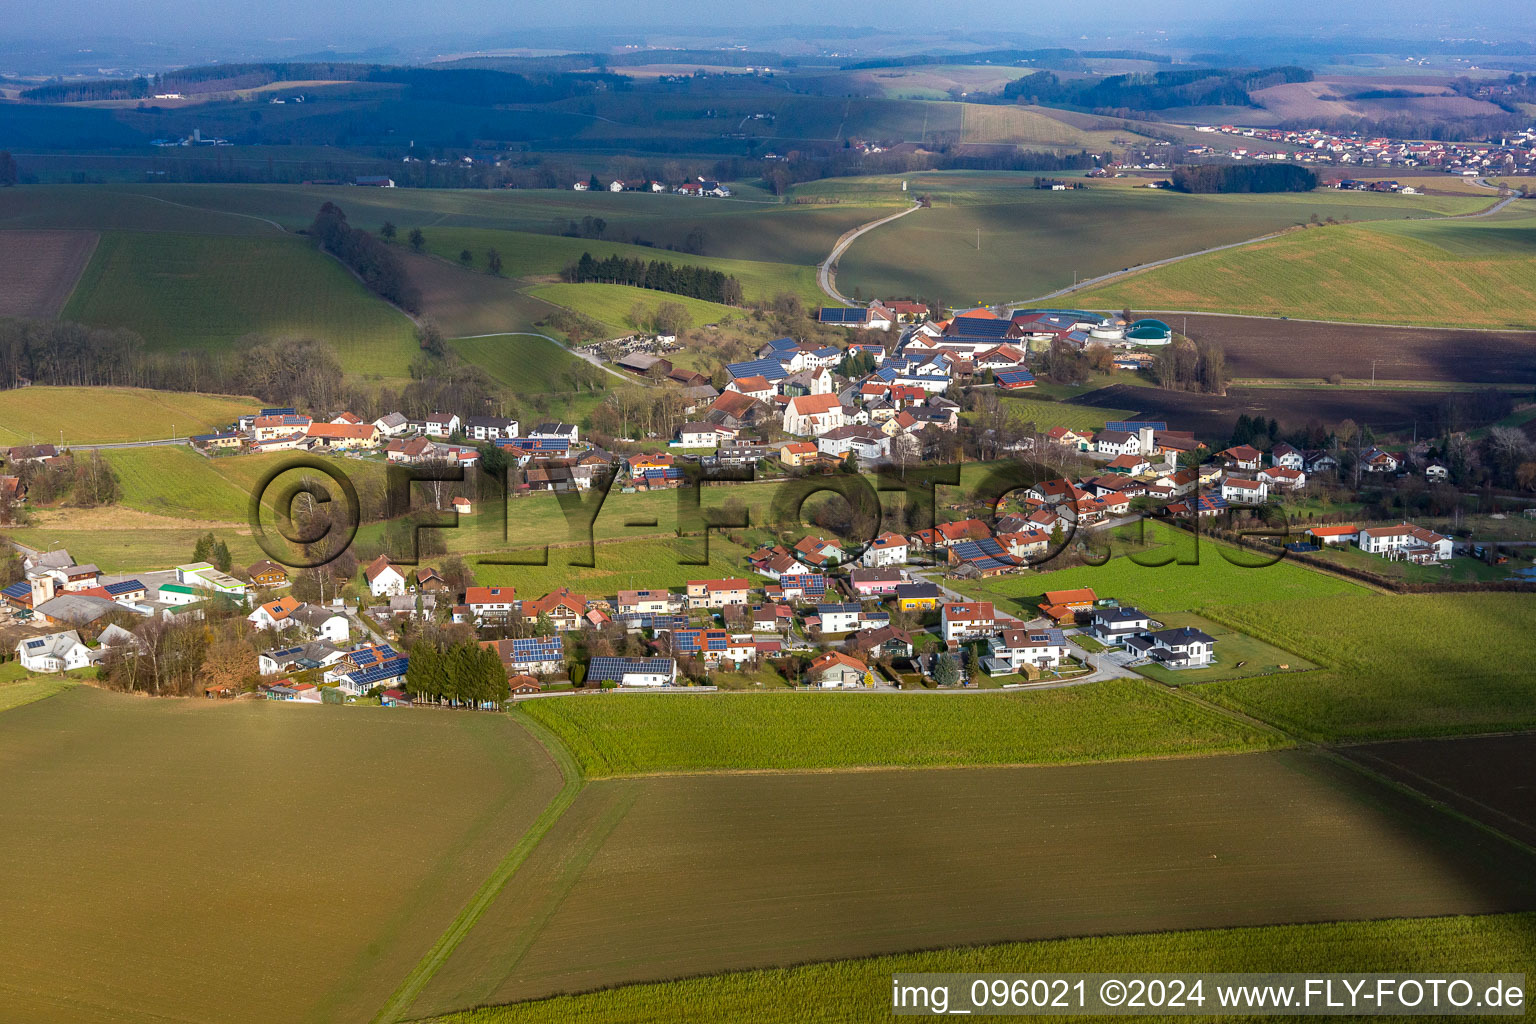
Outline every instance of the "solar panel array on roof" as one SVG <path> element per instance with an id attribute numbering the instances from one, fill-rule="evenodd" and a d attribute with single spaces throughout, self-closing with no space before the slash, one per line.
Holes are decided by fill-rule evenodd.
<path id="1" fill-rule="evenodd" d="M 959 317 L 952 321 L 945 331 L 946 337 L 1003 338 L 1012 327 L 1012 322 L 1008 320 L 967 317 Z"/>
<path id="2" fill-rule="evenodd" d="M 1168 430 L 1166 422 L 1160 421 L 1108 421 L 1105 426 L 1106 431 L 1115 431 L 1127 433 L 1137 433 L 1144 428 L 1151 428 L 1155 431 L 1162 432 Z"/>
<path id="3" fill-rule="evenodd" d="M 679 653 L 694 653 L 702 651 L 726 651 L 729 646 L 729 636 L 722 630 L 687 629 L 674 631 L 673 636 L 674 649 Z"/>
<path id="4" fill-rule="evenodd" d="M 666 467 L 650 468 L 643 470 L 643 477 L 647 482 L 682 479 L 684 475 L 683 468 L 676 466 Z"/>
<path id="5" fill-rule="evenodd" d="M 127 580 L 104 585 L 104 589 L 114 597 L 122 594 L 145 590 L 144 585 L 137 580 Z"/>
<path id="6" fill-rule="evenodd" d="M 648 614 L 644 613 L 627 613 L 618 617 L 619 621 L 628 629 L 651 629 L 658 632 L 686 629 L 689 624 L 688 615 L 679 613 Z"/>
<path id="7" fill-rule="evenodd" d="M 762 376 L 770 381 L 782 380 L 788 375 L 782 364 L 777 359 L 770 358 L 727 364 L 726 368 L 730 378 L 739 379 L 754 376 Z"/>
<path id="8" fill-rule="evenodd" d="M 544 453 L 553 452 L 567 452 L 570 446 L 568 439 L 549 437 L 497 438 L 493 443 L 499 447 L 510 448 L 520 451 Z"/>
<path id="9" fill-rule="evenodd" d="M 672 659 L 662 658 L 601 657 L 590 658 L 587 670 L 586 678 L 588 682 L 622 681 L 625 676 L 631 674 L 670 675 L 673 670 Z"/>
<path id="10" fill-rule="evenodd" d="M 25 598 L 31 596 L 31 586 L 25 581 L 19 581 L 0 590 L 0 594 L 7 598 Z"/>
<path id="11" fill-rule="evenodd" d="M 399 656 L 388 644 L 380 644 L 375 646 L 349 652 L 348 658 L 362 670 L 382 663 Z"/>
<path id="12" fill-rule="evenodd" d="M 563 638 L 556 636 L 521 638 L 512 640 L 512 662 L 521 664 L 554 661 L 563 659 Z"/>
<path id="13" fill-rule="evenodd" d="M 806 573 L 783 578 L 785 589 L 799 589 L 804 596 L 811 597 L 825 595 L 827 588 L 827 580 L 825 576 L 813 573 Z"/>
<path id="14" fill-rule="evenodd" d="M 1035 381 L 1034 375 L 1030 371 L 1009 369 L 995 371 L 994 378 L 998 383 L 1004 385 L 1031 383 Z"/>
<path id="15" fill-rule="evenodd" d="M 823 307 L 819 309 L 818 318 L 821 323 L 838 324 L 862 324 L 866 322 L 867 316 L 867 310 L 863 308 L 851 307 Z"/>
<path id="16" fill-rule="evenodd" d="M 404 676 L 408 669 L 408 659 L 404 657 L 396 657 L 374 666 L 347 674 L 346 678 L 356 687 L 369 687 Z"/>
<path id="17" fill-rule="evenodd" d="M 798 344 L 793 338 L 787 337 L 783 337 L 770 340 L 767 344 L 767 347 L 774 351 L 790 351 L 797 348 Z"/>

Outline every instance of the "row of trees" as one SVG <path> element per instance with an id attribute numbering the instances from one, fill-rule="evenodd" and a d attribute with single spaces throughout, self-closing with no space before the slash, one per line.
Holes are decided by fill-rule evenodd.
<path id="1" fill-rule="evenodd" d="M 414 313 L 420 310 L 420 293 L 410 282 L 403 265 L 395 252 L 368 231 L 351 228 L 343 211 L 333 203 L 326 201 L 309 227 L 309 234 L 316 245 L 333 254 L 357 274 L 367 288 L 408 312 Z M 414 233 L 413 248 L 419 249 L 423 243 L 418 228 Z"/>
<path id="2" fill-rule="evenodd" d="M 1224 351 L 1218 342 L 1208 339 L 1193 342 L 1186 339 L 1177 339 L 1156 351 L 1151 368 L 1154 379 L 1164 389 L 1192 391 L 1214 394 L 1225 394 L 1228 377 Z"/>
<path id="3" fill-rule="evenodd" d="M 565 267 L 561 274 L 562 280 L 577 283 L 597 282 L 625 285 L 660 291 L 731 305 L 741 305 L 743 298 L 741 283 L 735 277 L 703 266 L 678 265 L 670 262 L 655 260 L 626 259 L 615 254 L 605 259 L 595 259 L 590 252 L 584 252 L 578 261 Z"/>
<path id="4" fill-rule="evenodd" d="M 337 407 L 355 398 L 372 403 L 369 391 L 347 391 L 342 369 L 330 345 L 312 338 L 275 338 L 250 334 L 223 351 L 148 352 L 142 338 L 132 331 L 66 322 L 0 319 L 0 382 L 12 387 L 28 382 L 70 386 L 123 386 L 252 395 L 275 404 L 295 404 L 324 409 Z"/>
<path id="5" fill-rule="evenodd" d="M 421 699 L 445 701 L 452 705 L 467 704 L 471 706 L 500 703 L 509 696 L 506 671 L 496 651 L 469 639 L 442 646 L 424 639 L 411 646 L 406 679 L 407 689 Z"/>
<path id="6" fill-rule="evenodd" d="M 1308 192 L 1317 188 L 1318 178 L 1314 171 L 1292 164 L 1273 163 L 1269 164 L 1216 164 L 1182 165 L 1174 169 L 1171 178 L 1175 190 L 1187 193 L 1243 193 Z"/>

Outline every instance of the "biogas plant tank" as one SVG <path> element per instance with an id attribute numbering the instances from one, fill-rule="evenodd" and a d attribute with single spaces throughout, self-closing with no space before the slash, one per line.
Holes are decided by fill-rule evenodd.
<path id="1" fill-rule="evenodd" d="M 1123 340 L 1125 336 L 1125 329 L 1122 325 L 1111 323 L 1102 323 L 1091 328 L 1089 332 L 1090 337 L 1095 339 L 1116 341 Z"/>

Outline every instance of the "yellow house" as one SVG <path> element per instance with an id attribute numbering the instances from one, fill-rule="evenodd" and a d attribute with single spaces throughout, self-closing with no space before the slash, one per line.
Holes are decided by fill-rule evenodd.
<path id="1" fill-rule="evenodd" d="M 897 607 L 903 611 L 923 611 L 936 609 L 939 605 L 940 595 L 938 587 L 930 583 L 906 583 L 897 585 L 896 592 Z"/>
<path id="2" fill-rule="evenodd" d="M 817 444 L 811 442 L 801 441 L 785 443 L 779 448 L 779 459 L 785 466 L 794 468 L 803 466 L 808 462 L 814 461 L 818 452 Z"/>

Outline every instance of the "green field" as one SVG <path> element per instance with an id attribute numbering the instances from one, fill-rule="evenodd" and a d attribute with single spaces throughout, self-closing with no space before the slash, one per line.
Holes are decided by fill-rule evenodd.
<path id="1" fill-rule="evenodd" d="M 1371 223 L 1294 233 L 1247 247 L 1198 257 L 1148 271 L 1073 295 L 1072 302 L 1098 308 L 1175 309 L 1412 325 L 1493 328 L 1536 326 L 1536 214 L 1522 208 L 1479 219 Z"/>
<path id="2" fill-rule="evenodd" d="M 0 916 L 27 927 L 0 929 L 0 950 L 9 966 L 0 993 L 8 1017 L 76 1024 L 134 1019 L 247 1021 L 259 1024 L 277 1020 L 370 1021 L 388 995 L 559 788 L 559 776 L 538 744 L 506 716 L 131 698 L 80 686 L 0 715 L 0 848 L 12 880 L 0 894 Z M 315 968 L 293 971 L 275 984 L 272 957 L 278 949 L 317 958 Z"/>
<path id="3" fill-rule="evenodd" d="M 609 325 L 618 335 L 646 330 L 649 319 L 663 303 L 676 303 L 682 305 L 692 317 L 692 326 L 726 322 L 744 315 L 741 309 L 717 303 L 630 286 L 594 283 L 558 283 L 534 286 L 528 293 L 550 303 L 568 308 Z M 631 323 L 631 311 L 638 303 L 646 312 L 641 324 Z"/>
<path id="4" fill-rule="evenodd" d="M 544 233 L 590 215 L 606 220 L 610 237 L 640 238 L 660 248 L 684 247 L 692 230 L 703 229 L 707 257 L 809 266 L 824 258 L 842 232 L 873 218 L 869 210 L 850 205 L 831 207 L 785 205 L 772 198 L 746 195 L 729 199 L 701 199 L 666 194 L 578 192 L 566 188 L 547 190 L 359 189 L 342 186 L 240 185 L 143 185 L 113 187 L 86 197 L 87 211 L 75 208 L 81 188 L 51 185 L 16 193 L 29 196 L 28 204 L 0 204 L 0 226 L 7 227 L 118 227 L 118 206 L 124 196 L 142 197 L 120 205 L 134 215 L 122 229 L 210 231 L 181 226 L 200 217 L 199 211 L 225 211 L 210 222 L 231 233 L 263 233 L 266 218 L 291 231 L 308 226 L 322 204 L 330 200 L 342 207 L 352 225 L 374 231 L 388 220 L 404 231 L 419 226 L 430 239 L 433 229 L 476 228 Z"/>
<path id="5" fill-rule="evenodd" d="M 1536 973 L 1536 913 L 1472 917 L 1386 920 L 1159 933 L 972 947 L 707 976 L 475 1010 L 442 1018 L 442 1024 L 579 1024 L 598 1019 L 610 1024 L 655 1024 L 681 1016 L 702 1020 L 748 1019 L 756 1024 L 848 1024 L 890 1021 L 890 977 L 897 972 L 990 973 L 1143 972 L 1152 964 L 1161 972 L 1295 972 L 1446 971 Z M 1420 1018 L 1378 1017 L 1399 1024 Z"/>
<path id="6" fill-rule="evenodd" d="M 1045 591 L 1092 587 L 1099 598 L 1114 598 L 1153 614 L 1263 603 L 1292 599 L 1303 600 L 1365 592 L 1358 585 L 1284 561 L 1258 569 L 1232 563 L 1225 555 L 1241 560 L 1259 557 L 1203 538 L 1198 541 L 1190 535 L 1152 522 L 1145 523 L 1146 539 L 1154 546 L 1131 555 L 1117 555 L 1101 566 L 1081 566 L 1035 574 L 1012 575 L 973 581 L 957 581 L 952 586 L 967 595 L 994 601 L 1003 610 L 1029 618 L 1039 614 L 1035 605 Z M 1164 559 L 1173 559 L 1168 565 L 1153 565 Z"/>
<path id="7" fill-rule="evenodd" d="M 679 696 L 635 694 L 609 698 L 533 702 L 524 706 L 530 715 L 550 728 L 573 750 L 585 773 L 592 777 L 678 772 L 775 769 L 821 769 L 878 766 L 917 767 L 1075 762 L 1255 749 L 1276 745 L 1278 738 L 1136 681 L 1109 682 L 1024 694 L 924 695 L 823 693 Z"/>
<path id="8" fill-rule="evenodd" d="M 1531 636 L 1536 635 L 1536 606 L 1523 594 L 1393 595 L 1358 592 L 1305 600 L 1275 600 L 1205 610 L 1208 616 L 1327 666 L 1326 671 L 1215 683 L 1197 690 L 1201 695 L 1256 716 L 1301 736 L 1329 739 L 1365 739 L 1526 729 L 1536 726 L 1536 667 L 1529 658 Z"/>
<path id="9" fill-rule="evenodd" d="M 65 443 L 111 443 L 184 436 L 227 425 L 260 405 L 258 399 L 227 396 L 128 388 L 35 386 L 0 392 L 0 438 L 14 444 L 59 442 L 61 434 Z"/>
<path id="10" fill-rule="evenodd" d="M 75 684 L 73 680 L 64 675 L 33 677 L 23 668 L 18 660 L 4 663 L 0 671 L 5 676 L 0 681 L 0 712 L 12 710 L 53 696 Z"/>
<path id="11" fill-rule="evenodd" d="M 64 526 L 43 526 L 9 529 L 5 535 L 18 542 L 42 550 L 65 548 L 81 562 L 92 562 L 108 573 L 131 573 L 172 567 L 190 560 L 199 538 L 210 531 L 207 525 L 148 528 L 139 520 L 122 527 L 71 528 Z M 216 536 L 227 543 L 235 564 L 245 566 L 267 556 L 244 527 L 237 529 L 213 529 Z"/>
<path id="12" fill-rule="evenodd" d="M 1530 855 L 1375 784 L 1323 756 L 1292 751 L 1121 764 L 953 771 L 824 772 L 609 780 L 590 783 L 411 1007 L 410 1017 L 633 982 L 929 948 L 1082 935 L 1524 910 L 1536 899 Z M 647 698 L 610 696 L 532 701 L 525 705 L 623 703 Z M 650 1020 L 711 1019 L 663 1005 Z M 783 704 L 785 697 L 740 696 L 728 701 Z M 975 700 L 937 695 L 910 699 L 936 704 Z M 699 702 L 677 695 L 648 701 Z M 842 1020 L 833 1004 L 823 1019 Z M 1251 952 L 1254 965 L 1273 959 Z"/>
<path id="13" fill-rule="evenodd" d="M 450 344 L 454 351 L 468 361 L 485 369 L 492 378 L 515 389 L 520 394 L 538 392 L 571 393 L 571 381 L 563 376 L 565 371 L 580 367 L 584 361 L 546 339 L 528 334 L 507 334 L 453 340 Z M 604 383 L 612 383 L 614 378 L 604 375 Z"/>
<path id="14" fill-rule="evenodd" d="M 125 506 L 154 514 L 181 518 L 243 523 L 248 517 L 249 491 L 238 488 L 216 468 L 215 461 L 184 446 L 162 446 L 145 448 L 108 450 L 102 453 L 116 475 L 122 490 L 121 503 Z"/>
<path id="15" fill-rule="evenodd" d="M 597 239 L 587 239 L 485 228 L 439 227 L 425 232 L 427 251 L 458 266 L 462 250 L 469 249 L 473 258 L 468 267 L 480 272 L 486 271 L 486 252 L 494 247 L 503 259 L 503 275 L 514 278 L 556 275 L 586 252 L 601 260 L 616 255 L 629 259 L 708 267 L 738 278 L 748 301 L 769 300 L 782 291 L 798 295 L 809 305 L 820 305 L 821 298 L 813 267 L 745 260 L 719 259 L 682 252 Z"/>
<path id="16" fill-rule="evenodd" d="M 1167 191 L 1094 186 L 1082 191 L 1050 192 L 1030 188 L 1033 175 L 1020 173 L 1013 188 L 977 187 L 960 178 L 953 196 L 935 189 L 935 206 L 873 231 L 856 242 L 839 260 L 838 287 L 845 294 L 934 296 L 952 305 L 1028 300 L 1081 280 L 1154 260 L 1248 239 L 1306 222 L 1313 213 L 1323 219 L 1375 220 L 1471 211 L 1490 204 L 1473 197 L 1396 197 L 1327 191 L 1279 195 L 1186 195 Z M 1123 304 L 1108 291 L 1092 300 L 1074 297 L 1074 303 L 1118 308 Z M 1179 304 L 1152 305 L 1128 296 L 1132 308 L 1187 308 Z"/>
<path id="17" fill-rule="evenodd" d="M 255 238 L 173 234 L 106 232 L 62 314 L 63 319 L 130 329 L 140 333 L 151 350 L 223 349 L 247 334 L 316 337 L 333 345 L 345 370 L 369 378 L 403 378 L 416 347 L 411 321 L 365 290 L 342 265 L 296 238 Z"/>
<path id="18" fill-rule="evenodd" d="M 482 556 L 467 559 L 473 564 L 478 584 L 515 587 L 520 595 L 539 596 L 564 586 L 593 597 L 610 597 L 625 589 L 682 587 L 691 579 L 732 577 L 742 574 L 746 550 L 717 535 L 710 537 L 708 565 L 686 564 L 683 559 L 698 561 L 703 558 L 701 541 L 658 538 L 599 543 L 591 551 L 595 565 L 588 567 L 571 563 L 585 559 L 589 551 L 585 546 L 549 549 L 548 565 L 511 565 L 488 563 Z M 526 550 L 515 557 L 528 557 Z"/>

